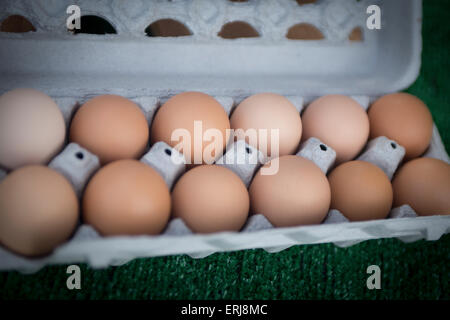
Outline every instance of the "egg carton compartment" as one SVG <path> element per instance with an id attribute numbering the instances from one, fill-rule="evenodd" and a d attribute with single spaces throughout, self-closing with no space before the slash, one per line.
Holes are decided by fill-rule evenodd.
<path id="1" fill-rule="evenodd" d="M 383 136 L 373 139 L 367 143 L 366 148 L 363 152 L 356 160 L 368 161 L 376 165 L 383 170 L 391 181 L 393 177 L 405 154 L 405 148 L 400 145 L 394 141 Z"/>
<path id="2" fill-rule="evenodd" d="M 349 221 L 339 210 L 333 209 L 329 211 L 323 223 L 326 224 L 341 223 L 345 222 L 349 222 Z"/>
<path id="3" fill-rule="evenodd" d="M 397 238 L 406 242 L 416 241 L 420 239 L 435 240 L 450 231 L 450 217 L 446 216 L 418 217 L 411 207 L 406 205 L 392 209 L 387 219 L 361 222 L 351 222 L 337 210 L 331 209 L 321 225 L 276 228 L 261 214 L 250 215 L 246 223 L 240 232 L 225 232 L 207 235 L 193 233 L 180 218 L 171 219 L 162 234 L 154 236 L 131 236 L 103 237 L 97 233 L 93 227 L 81 223 L 72 238 L 48 256 L 41 258 L 28 258 L 17 255 L 0 246 L 0 270 L 18 270 L 22 272 L 34 272 L 49 264 L 84 262 L 95 268 L 102 268 L 111 265 L 120 265 L 135 258 L 177 254 L 187 254 L 194 258 L 201 258 L 216 252 L 230 251 L 253 248 L 262 248 L 269 252 L 277 252 L 294 245 L 334 242 L 337 246 L 349 246 L 365 240 L 383 238 Z M 74 143 L 69 143 L 48 165 L 68 177 L 80 197 L 85 185 L 99 167 L 98 158 L 87 150 Z M 266 161 L 259 151 L 243 141 L 230 143 L 224 155 L 216 162 L 231 169 L 248 185 L 257 169 Z M 141 161 L 155 168 L 163 177 L 170 189 L 185 169 L 182 155 L 163 142 L 158 142 L 145 152 Z M 358 158 L 376 164 L 391 178 L 402 159 L 405 148 L 382 136 L 369 142 Z M 313 137 L 301 144 L 297 154 L 313 161 L 326 173 L 332 168 L 336 155 L 333 149 Z M 450 163 L 449 159 L 436 127 L 434 127 L 432 141 L 424 156 L 437 158 Z M 131 97 L 143 110 L 150 109 L 153 114 L 165 99 L 155 96 Z M 75 109 L 93 95 L 80 98 L 64 97 L 58 102 L 64 101 L 70 105 L 60 105 L 61 110 Z M 234 97 L 222 97 L 222 101 L 229 101 L 223 108 L 231 110 L 238 98 Z M 295 96 L 295 100 L 302 101 L 300 111 L 304 101 L 311 101 L 313 97 Z M 359 101 L 373 101 L 374 97 L 360 96 Z M 238 158 L 242 160 L 239 165 L 232 161 Z M 142 106 L 142 101 L 151 101 L 147 106 Z M 174 155 L 180 161 L 171 161 Z M 368 104 L 361 107 L 367 109 Z"/>
<path id="4" fill-rule="evenodd" d="M 312 161 L 326 174 L 333 165 L 336 159 L 336 152 L 330 147 L 324 144 L 318 139 L 314 137 L 307 140 L 301 144 L 300 149 L 297 155 L 303 157 Z"/>
<path id="5" fill-rule="evenodd" d="M 64 175 L 72 185 L 78 197 L 81 197 L 84 188 L 89 179 L 100 167 L 100 163 L 98 157 L 75 143 L 70 143 L 63 151 L 50 162 L 48 166 Z"/>
<path id="6" fill-rule="evenodd" d="M 226 151 L 223 156 L 218 159 L 215 164 L 225 167 L 229 169 L 239 176 L 244 183 L 247 188 L 249 187 L 253 177 L 255 173 L 261 164 L 265 163 L 266 159 L 260 151 L 253 147 L 249 145 L 243 140 L 239 140 L 234 143 L 232 143 L 228 146 Z"/>

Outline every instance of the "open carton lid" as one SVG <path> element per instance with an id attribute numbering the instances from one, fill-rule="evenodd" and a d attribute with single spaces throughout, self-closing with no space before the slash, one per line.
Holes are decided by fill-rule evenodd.
<path id="1" fill-rule="evenodd" d="M 77 1 L 83 15 L 95 15 L 106 18 L 118 33 L 114 35 L 71 34 L 66 28 L 67 8 L 74 1 L 63 0 L 51 8 L 45 1 L 7 0 L 0 4 L 0 21 L 13 14 L 24 15 L 38 31 L 19 34 L 0 32 L 0 93 L 18 87 L 33 87 L 54 96 L 120 92 L 126 96 L 139 95 L 168 96 L 182 91 L 197 90 L 216 95 L 244 97 L 257 92 L 272 92 L 287 95 L 315 96 L 333 93 L 375 96 L 404 89 L 413 83 L 419 74 L 421 59 L 421 28 L 422 6 L 421 0 L 374 1 L 362 0 L 324 0 L 301 6 L 294 0 L 253 0 L 238 3 L 225 0 L 213 2 L 201 0 L 164 2 L 128 1 L 125 8 L 121 0 L 100 4 L 96 1 Z M 183 23 L 193 35 L 184 37 L 146 37 L 144 30 L 150 23 L 165 18 L 171 18 Z M 232 21 L 247 21 L 261 36 L 256 38 L 224 39 L 217 35 L 225 24 Z M 301 22 L 306 22 L 318 28 L 325 37 L 321 40 L 292 40 L 285 38 L 289 28 Z M 367 7 L 375 3 L 381 7 L 381 30 L 370 30 L 366 27 Z M 359 42 L 349 41 L 348 36 L 354 27 L 361 27 L 364 39 Z"/>

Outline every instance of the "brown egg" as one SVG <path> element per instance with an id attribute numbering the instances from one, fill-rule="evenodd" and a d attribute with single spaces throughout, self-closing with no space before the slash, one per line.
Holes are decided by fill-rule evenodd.
<path id="1" fill-rule="evenodd" d="M 15 169 L 25 165 L 40 164 L 46 164 L 59 152 L 64 143 L 66 132 L 66 128 L 63 116 L 56 103 L 47 95 L 39 91 L 32 89 L 15 89 L 0 96 L 0 165 L 10 169 Z"/>
<path id="2" fill-rule="evenodd" d="M 200 233 L 209 233 L 223 231 L 237 231 L 242 228 L 248 216 L 249 206 L 249 199 L 248 192 L 245 186 L 238 176 L 231 171 L 230 169 L 215 165 L 202 165 L 194 168 L 189 171 L 182 176 L 175 186 L 172 193 L 173 213 L 174 217 L 181 218 L 192 231 Z"/>
<path id="3" fill-rule="evenodd" d="M 72 121 L 70 132 L 70 140 L 79 144 L 98 156 L 102 164 L 121 159 L 135 159 L 141 156 L 147 145 L 149 133 L 148 124 L 144 114 L 138 106 L 130 100 L 120 96 L 114 95 L 100 95 L 86 102 L 76 113 Z"/>
<path id="4" fill-rule="evenodd" d="M 394 93 L 382 97 L 375 101 L 369 109 L 368 113 L 370 122 L 370 137 L 373 138 L 380 136 L 385 136 L 395 141 L 405 148 L 406 153 L 404 158 L 407 160 L 415 158 L 423 154 L 428 147 L 431 139 L 433 127 L 433 122 L 431 114 L 427 107 L 419 98 L 407 93 Z"/>
<path id="5" fill-rule="evenodd" d="M 198 92 L 185 92 L 174 96 L 161 106 L 154 118 L 151 129 L 151 139 L 152 143 L 163 141 L 175 148 L 184 154 L 188 164 L 193 164 L 212 163 L 221 156 L 228 142 L 230 125 L 227 114 L 224 109 L 217 100 L 206 94 Z M 217 133 L 221 136 L 213 139 L 203 135 L 208 131 Z M 173 137 L 171 136 L 183 131 L 190 136 Z M 200 121 L 197 124 L 197 130 L 194 130 L 196 121 Z M 177 145 L 185 143 L 184 148 Z"/>
<path id="6" fill-rule="evenodd" d="M 124 235 L 157 234 L 163 230 L 168 221 L 171 207 L 169 190 L 162 177 L 151 167 L 136 160 L 118 160 L 107 165 L 98 171 L 87 185 L 83 199 L 83 217 L 86 223 L 90 224 L 103 235 Z"/>
<path id="7" fill-rule="evenodd" d="M 78 200 L 71 184 L 59 173 L 47 167 L 38 165 L 23 167 L 9 174 L 0 184 L 0 242 L 13 251 L 28 256 L 35 256 L 49 253 L 56 247 L 68 239 L 76 228 L 79 216 L 79 207 Z"/>
<path id="8" fill-rule="evenodd" d="M 275 227 L 281 227 L 301 225 L 318 224 L 322 222 L 328 212 L 330 201 L 330 187 L 327 179 L 323 172 L 311 161 L 305 158 L 293 155 L 287 155 L 272 160 L 261 168 L 255 176 L 249 189 L 252 212 L 256 214 L 263 214 Z M 273 165 L 278 165 L 278 171 L 274 174 L 263 174 L 263 170 L 268 168 Z"/>
<path id="9" fill-rule="evenodd" d="M 450 165 L 440 160 L 431 158 L 420 158 L 408 162 L 402 166 L 396 174 L 393 181 L 394 197 L 394 206 L 396 207 L 407 204 L 413 208 L 418 215 L 426 216 L 429 215 L 450 215 Z"/>
<path id="10" fill-rule="evenodd" d="M 248 134 L 244 137 L 247 142 L 264 153 L 267 156 L 281 156 L 295 153 L 299 145 L 302 133 L 302 124 L 300 114 L 293 104 L 286 98 L 280 95 L 271 93 L 256 94 L 247 98 L 240 103 L 234 111 L 230 120 L 232 130 L 242 129 L 245 133 L 248 129 L 256 130 L 254 141 L 250 141 Z M 272 141 L 271 136 L 271 130 L 278 130 L 279 134 L 279 139 Z M 266 130 L 267 134 L 266 138 L 260 139 L 259 135 L 264 133 L 261 129 Z M 278 144 L 273 146 L 272 143 Z"/>
<path id="11" fill-rule="evenodd" d="M 392 185 L 387 176 L 380 168 L 368 162 L 362 161 L 349 161 L 337 167 L 330 173 L 328 178 L 331 186 L 331 208 L 338 210 L 351 221 L 360 221 L 386 218 L 390 211 L 392 205 L 393 197 Z"/>
<path id="12" fill-rule="evenodd" d="M 336 160 L 337 164 L 354 159 L 360 152 L 367 142 L 369 134 L 369 122 L 367 114 L 360 104 L 353 99 L 349 97 L 341 95 L 326 95 L 312 102 L 306 109 L 302 116 L 303 130 L 303 142 L 312 137 L 317 138 L 335 150 L 337 155 Z"/>

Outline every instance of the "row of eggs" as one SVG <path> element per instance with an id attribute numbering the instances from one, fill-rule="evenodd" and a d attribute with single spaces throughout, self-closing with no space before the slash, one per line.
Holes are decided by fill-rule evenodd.
<path id="1" fill-rule="evenodd" d="M 428 147 L 432 133 L 432 117 L 424 103 L 414 96 L 404 93 L 390 94 L 375 101 L 367 112 L 352 98 L 340 95 L 324 96 L 312 102 L 302 115 L 286 97 L 270 93 L 255 94 L 242 101 L 229 117 L 217 100 L 201 92 L 184 92 L 171 98 L 158 109 L 150 129 L 142 110 L 133 102 L 117 95 L 102 95 L 89 100 L 79 108 L 72 119 L 69 131 L 69 140 L 77 143 L 98 156 L 103 167 L 92 177 L 84 191 L 82 202 L 83 220 L 104 235 L 137 234 L 158 234 L 164 229 L 171 215 L 182 218 L 192 231 L 202 233 L 241 230 L 250 212 L 264 214 L 275 227 L 321 223 L 330 208 L 337 209 L 351 221 L 386 218 L 393 205 L 409 204 L 420 215 L 450 214 L 450 166 L 439 160 L 419 157 Z M 66 128 L 60 109 L 50 97 L 34 89 L 16 89 L 0 96 L 0 165 L 12 171 L 0 184 L 0 242 L 17 253 L 34 256 L 47 253 L 70 237 L 77 225 L 80 210 L 77 198 L 69 182 L 57 172 L 44 166 L 61 148 L 65 141 Z M 170 134 L 181 127 L 193 133 L 195 121 L 202 121 L 203 128 L 215 128 L 223 133 L 222 147 L 228 144 L 226 129 L 280 129 L 279 156 L 263 166 L 270 166 L 272 161 L 278 161 L 279 171 L 273 175 L 256 174 L 248 190 L 238 176 L 228 169 L 217 165 L 193 165 L 176 183 L 171 193 L 161 176 L 149 166 L 137 160 L 147 148 L 150 136 L 151 144 L 161 140 L 174 147 Z M 398 172 L 392 184 L 382 170 L 367 161 L 351 161 L 361 152 L 369 138 L 386 136 L 406 148 L 406 163 Z M 337 166 L 327 177 L 312 161 L 294 155 L 301 141 L 315 136 L 337 151 Z M 270 156 L 270 144 L 265 152 Z M 212 159 L 201 159 L 209 164 Z"/>

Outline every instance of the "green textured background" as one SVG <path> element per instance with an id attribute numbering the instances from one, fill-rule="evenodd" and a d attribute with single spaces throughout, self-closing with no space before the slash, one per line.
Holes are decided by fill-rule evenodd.
<path id="1" fill-rule="evenodd" d="M 251 250 L 229 253 L 218 253 L 201 260 L 195 260 L 185 256 L 176 256 L 134 260 L 123 267 L 113 267 L 103 270 L 93 270 L 82 264 L 82 290 L 69 291 L 66 287 L 66 266 L 47 267 L 34 275 L 22 275 L 16 272 L 0 273 L 0 297 L 4 299 L 213 299 L 221 298 L 230 299 L 415 299 L 450 299 L 449 261 L 450 234 L 435 242 L 420 241 L 410 244 L 405 244 L 395 239 L 371 240 L 345 249 L 329 244 L 319 245 L 297 246 L 275 254 L 269 254 L 262 250 Z M 450 146 L 449 119 L 450 102 L 449 97 L 450 89 L 449 74 L 450 25 L 447 21 L 450 10 L 450 0 L 426 0 L 424 6 L 423 35 L 424 39 L 423 62 L 420 77 L 407 91 L 418 96 L 428 104 L 448 151 Z M 382 268 L 382 290 L 368 290 L 366 286 L 366 268 L 374 263 Z"/>

